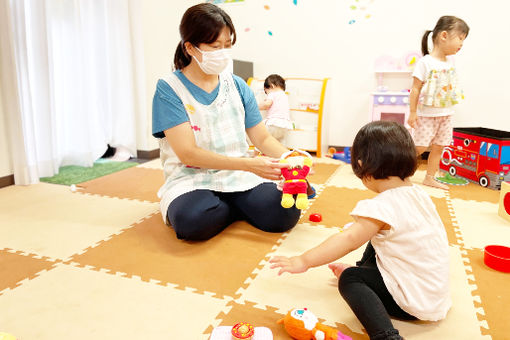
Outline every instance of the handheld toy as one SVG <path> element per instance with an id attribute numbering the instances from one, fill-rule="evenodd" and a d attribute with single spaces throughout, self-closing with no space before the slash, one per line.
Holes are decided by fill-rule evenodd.
<path id="1" fill-rule="evenodd" d="M 288 312 L 284 318 L 277 321 L 278 324 L 283 324 L 288 334 L 293 338 L 297 340 L 352 340 L 352 338 L 343 334 L 339 331 L 331 327 L 319 323 L 317 317 L 306 308 L 301 309 L 294 309 Z"/>
<path id="2" fill-rule="evenodd" d="M 308 208 L 308 200 L 307 189 L 308 187 L 306 179 L 312 164 L 312 157 L 307 152 L 299 150 L 294 150 L 283 154 L 280 160 L 280 163 L 286 163 L 290 164 L 290 168 L 282 168 L 281 173 L 285 180 L 283 185 L 281 205 L 285 208 L 290 208 L 295 204 L 298 209 L 302 210 Z M 297 195 L 295 201 L 293 195 Z"/>

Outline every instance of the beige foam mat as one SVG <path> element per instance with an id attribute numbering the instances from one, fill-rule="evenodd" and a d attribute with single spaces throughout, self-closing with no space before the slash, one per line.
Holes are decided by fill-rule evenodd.
<path id="1" fill-rule="evenodd" d="M 136 166 L 105 176 L 89 181 L 78 184 L 79 192 L 88 193 L 111 197 L 125 198 L 153 202 L 160 202 L 157 196 L 157 192 L 164 182 L 163 172 L 161 169 Z"/>
<path id="2" fill-rule="evenodd" d="M 44 183 L 27 187 L 15 186 L 0 189 L 0 305 L 6 313 L 0 313 L 0 332 L 8 332 L 23 340 L 70 339 L 207 339 L 214 327 L 243 321 L 270 328 L 277 340 L 291 339 L 276 322 L 292 307 L 308 307 L 326 324 L 337 328 L 354 339 L 368 339 L 361 325 L 338 293 L 334 277 L 326 267 L 315 268 L 301 275 L 279 275 L 269 267 L 268 260 L 276 254 L 294 255 L 314 246 L 352 220 L 348 215 L 358 200 L 373 197 L 353 173 L 349 165 L 330 159 L 315 159 L 315 174 L 309 178 L 318 192 L 296 227 L 285 234 L 266 234 L 244 222 L 237 222 L 210 241 L 191 243 L 177 240 L 174 231 L 162 223 L 156 192 L 164 181 L 159 159 L 88 182 L 74 194 L 68 187 Z M 438 323 L 393 321 L 406 339 L 506 339 L 510 331 L 507 315 L 510 295 L 508 291 L 509 275 L 492 270 L 483 264 L 483 247 L 489 243 L 508 244 L 510 223 L 497 215 L 498 192 L 471 184 L 446 191 L 426 187 L 445 225 L 450 247 L 450 276 L 453 306 L 446 319 Z M 362 247 L 341 260 L 353 264 L 361 257 Z M 425 168 L 421 165 L 412 181 L 419 184 L 423 179 Z M 311 213 L 321 213 L 322 222 L 308 221 Z"/>
<path id="3" fill-rule="evenodd" d="M 29 186 L 11 186 L 0 190 L 0 218 L 2 225 L 0 229 L 0 248 L 8 248 L 52 258 L 64 259 L 120 231 L 149 214 L 155 212 L 160 206 L 156 203 L 152 203 L 88 195 L 82 195 L 71 192 L 68 186 L 43 183 Z"/>

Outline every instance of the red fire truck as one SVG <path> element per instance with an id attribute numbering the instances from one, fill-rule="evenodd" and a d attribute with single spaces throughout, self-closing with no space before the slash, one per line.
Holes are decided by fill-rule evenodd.
<path id="1" fill-rule="evenodd" d="M 483 187 L 499 190 L 503 181 L 510 181 L 510 132 L 503 131 L 484 128 L 454 128 L 453 135 L 453 139 L 450 145 L 444 148 L 440 164 L 440 168 L 448 172 L 452 176 L 457 176 L 478 183 Z"/>

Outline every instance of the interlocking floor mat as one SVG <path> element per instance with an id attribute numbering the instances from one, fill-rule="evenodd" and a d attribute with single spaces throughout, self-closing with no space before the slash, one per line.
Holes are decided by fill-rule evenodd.
<path id="1" fill-rule="evenodd" d="M 369 339 L 364 329 L 338 293 L 335 279 L 327 267 L 314 268 L 303 274 L 278 276 L 267 262 L 272 256 L 297 254 L 319 243 L 351 221 L 349 213 L 358 200 L 375 196 L 354 175 L 349 165 L 330 159 L 316 159 L 315 174 L 308 178 L 318 192 L 294 229 L 284 234 L 270 234 L 259 231 L 243 221 L 236 222 L 216 237 L 206 242 L 184 242 L 177 239 L 172 228 L 163 223 L 156 194 L 164 179 L 160 163 L 156 160 L 82 183 L 74 193 L 65 186 L 43 183 L 30 186 L 10 186 L 0 190 L 0 332 L 7 332 L 22 340 L 149 339 L 208 339 L 214 327 L 245 321 L 271 330 L 275 339 L 290 339 L 277 320 L 294 307 L 306 307 L 313 311 L 324 324 L 337 328 L 354 339 Z M 483 262 L 483 246 L 490 244 L 502 244 L 510 241 L 510 223 L 497 215 L 499 192 L 471 184 L 453 187 L 449 192 L 424 187 L 432 198 L 445 225 L 450 246 L 450 275 L 453 306 L 445 320 L 436 323 L 393 321 L 405 339 L 510 339 L 510 325 L 508 317 L 510 275 L 487 268 Z M 362 256 L 363 247 L 344 257 L 343 262 L 353 263 Z M 423 170 L 418 170 L 412 180 L 419 185 L 425 174 Z M 315 212 L 322 215 L 322 222 L 311 222 L 308 217 Z"/>

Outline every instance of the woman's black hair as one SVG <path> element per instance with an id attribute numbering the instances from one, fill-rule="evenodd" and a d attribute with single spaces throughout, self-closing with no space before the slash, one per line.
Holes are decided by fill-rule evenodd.
<path id="1" fill-rule="evenodd" d="M 286 88 L 285 80 L 279 75 L 275 74 L 271 74 L 265 79 L 264 84 L 264 88 L 267 89 L 271 88 L 271 86 L 280 87 L 284 92 Z"/>
<path id="2" fill-rule="evenodd" d="M 403 180 L 413 175 L 417 167 L 417 156 L 415 145 L 409 132 L 403 125 L 395 122 L 387 121 L 374 121 L 363 126 L 357 134 L 354 140 L 351 152 L 351 164 L 355 175 L 361 179 L 369 177 L 376 179 L 385 179 L 391 176 L 397 176 Z"/>
<path id="3" fill-rule="evenodd" d="M 432 34 L 432 41 L 435 42 L 437 36 L 440 32 L 445 31 L 449 32 L 456 31 L 467 36 L 469 32 L 469 26 L 461 19 L 454 16 L 441 16 L 437 22 L 433 30 L 428 30 L 423 34 L 421 48 L 423 56 L 429 54 L 428 41 L 428 37 L 431 32 Z"/>
<path id="4" fill-rule="evenodd" d="M 202 43 L 208 44 L 216 41 L 224 27 L 229 28 L 232 38 L 232 46 L 236 42 L 236 34 L 234 26 L 230 17 L 226 12 L 216 5 L 209 3 L 201 3 L 187 9 L 182 18 L 179 28 L 181 40 L 176 49 L 174 57 L 174 66 L 176 70 L 182 69 L 191 63 L 191 57 L 186 51 L 184 43 L 189 41 L 192 45 L 197 46 Z"/>

